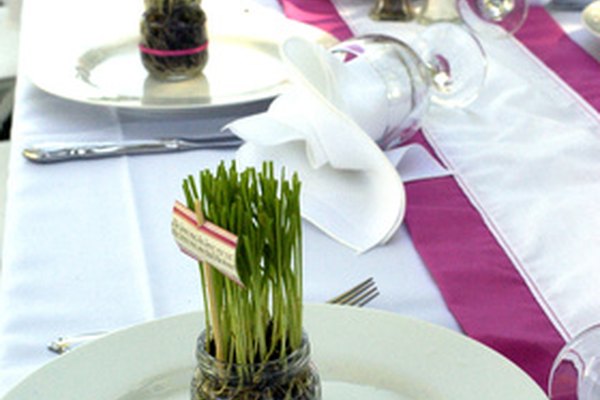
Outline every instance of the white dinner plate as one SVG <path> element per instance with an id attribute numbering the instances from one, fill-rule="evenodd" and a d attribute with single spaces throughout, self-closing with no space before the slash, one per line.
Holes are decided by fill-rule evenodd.
<path id="1" fill-rule="evenodd" d="M 211 108 L 268 100 L 281 93 L 289 82 L 288 72 L 280 57 L 279 45 L 290 36 L 298 36 L 327 45 L 337 42 L 331 35 L 314 27 L 286 19 L 280 14 L 260 8 L 248 8 L 241 2 L 207 1 L 203 6 L 206 12 L 209 41 L 209 61 L 202 75 L 198 78 L 175 82 L 164 82 L 151 78 L 142 65 L 139 52 L 139 22 L 143 10 L 127 4 L 142 5 L 143 1 L 127 2 L 112 0 L 100 2 L 102 7 L 72 0 L 55 0 L 32 13 L 30 24 L 38 26 L 34 31 L 28 29 L 32 52 L 26 55 L 28 76 L 35 85 L 49 93 L 75 101 L 99 105 L 135 109 L 165 110 Z M 114 10 L 118 10 L 124 14 L 114 15 Z M 73 17 L 64 10 L 72 10 Z M 78 20 L 83 15 L 85 24 Z M 102 16 L 110 10 L 113 14 Z"/>
<path id="2" fill-rule="evenodd" d="M 432 400 L 546 400 L 545 395 L 525 373 L 499 354 L 476 342 L 450 330 L 387 312 L 348 307 L 324 305 L 310 305 L 305 308 L 305 325 L 312 347 L 312 357 L 320 373 L 323 384 L 323 400 L 347 400 L 358 399 L 381 400 L 415 399 Z M 189 399 L 189 384 L 194 364 L 193 354 L 196 339 L 203 327 L 203 316 L 199 313 L 191 313 L 150 322 L 117 332 L 78 348 L 46 365 L 28 377 L 7 395 L 4 400 L 42 399 L 47 400 L 79 400 L 83 399 L 106 400 L 185 400 Z"/>

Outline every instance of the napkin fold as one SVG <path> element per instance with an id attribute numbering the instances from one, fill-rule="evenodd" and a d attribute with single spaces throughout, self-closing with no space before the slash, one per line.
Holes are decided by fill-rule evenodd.
<path id="1" fill-rule="evenodd" d="M 413 179 L 446 175 L 450 173 L 434 162 L 425 150 L 415 145 L 391 151 L 387 156 L 375 142 L 385 131 L 387 120 L 387 103 L 384 84 L 367 63 L 356 60 L 345 63 L 315 43 L 299 38 L 290 38 L 281 47 L 282 58 L 289 68 L 293 84 L 290 89 L 275 99 L 266 112 L 236 120 L 225 127 L 247 142 L 236 153 L 237 163 L 243 167 L 253 166 L 258 167 L 266 160 L 274 161 L 275 167 L 297 172 L 303 184 L 302 197 L 302 216 L 338 241 L 360 252 L 366 251 L 389 240 L 401 225 L 405 214 L 406 200 L 403 182 L 395 165 L 406 165 Z"/>

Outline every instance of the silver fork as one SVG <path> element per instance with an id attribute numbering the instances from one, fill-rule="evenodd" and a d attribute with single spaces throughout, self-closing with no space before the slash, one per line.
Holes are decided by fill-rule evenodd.
<path id="1" fill-rule="evenodd" d="M 357 285 L 335 297 L 327 301 L 327 303 L 331 304 L 355 306 L 361 307 L 369 303 L 379 295 L 379 291 L 373 278 L 371 277 Z"/>
<path id="2" fill-rule="evenodd" d="M 334 305 L 341 305 L 363 307 L 378 296 L 379 292 L 374 279 L 370 277 L 342 293 L 330 299 L 326 303 Z M 106 335 L 109 332 L 95 332 L 93 333 L 88 333 L 72 336 L 60 337 L 48 344 L 47 349 L 50 351 L 60 355 L 70 350 L 76 346 L 99 338 Z"/>

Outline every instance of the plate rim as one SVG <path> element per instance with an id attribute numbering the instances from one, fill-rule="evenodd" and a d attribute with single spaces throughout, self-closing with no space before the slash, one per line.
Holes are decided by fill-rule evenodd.
<path id="1" fill-rule="evenodd" d="M 276 84 L 258 90 L 254 93 L 243 93 L 238 96 L 231 95 L 223 96 L 214 101 L 192 103 L 194 104 L 142 104 L 141 99 L 129 101 L 117 99 L 118 93 L 110 96 L 102 96 L 100 92 L 96 98 L 90 95 L 74 95 L 74 89 L 62 90 L 60 84 L 49 82 L 44 78 L 45 74 L 40 72 L 44 67 L 36 66 L 35 57 L 27 63 L 26 74 L 32 84 L 43 91 L 60 98 L 82 104 L 104 107 L 113 107 L 118 109 L 152 111 L 172 111 L 211 110 L 234 107 L 263 102 L 271 100 L 283 92 L 290 85 L 290 76 Z M 282 17 L 281 21 L 290 29 L 290 33 L 282 37 L 276 36 L 270 39 L 274 45 L 279 46 L 289 37 L 296 36 L 308 38 L 324 45 L 329 46 L 338 42 L 334 36 L 327 32 L 314 26 Z M 266 40 L 266 37 L 257 36 L 252 32 L 244 36 L 241 32 L 234 30 L 230 32 L 217 30 L 213 34 L 212 41 L 218 40 L 219 37 L 234 37 Z M 84 53 L 95 49 L 88 48 L 73 53 L 73 58 L 68 61 L 76 71 L 78 61 Z M 133 40 L 137 37 L 128 34 L 115 41 L 101 44 L 107 46 L 115 43 Z M 82 91 L 91 89 L 92 85 L 84 86 L 79 78 L 70 77 L 75 86 L 80 87 Z M 257 20 L 261 18 L 265 19 L 274 18 L 267 12 L 257 12 L 255 16 Z M 284 62 L 279 55 L 279 61 L 283 66 Z M 66 65 L 65 63 L 57 63 L 58 67 Z"/>
<path id="2" fill-rule="evenodd" d="M 352 323 L 362 320 L 362 325 L 369 324 L 379 320 L 382 326 L 387 324 L 396 328 L 402 328 L 406 331 L 418 331 L 425 338 L 450 338 L 449 343 L 458 344 L 458 348 L 449 350 L 461 350 L 460 347 L 481 355 L 486 361 L 488 368 L 491 361 L 492 367 L 512 378 L 513 382 L 506 382 L 512 387 L 525 390 L 523 394 L 516 397 L 531 400 L 543 400 L 547 398 L 540 387 L 515 364 L 494 350 L 464 335 L 444 327 L 421 320 L 382 310 L 368 308 L 346 307 L 318 304 L 305 304 L 305 322 L 310 322 L 308 330 L 310 338 L 316 332 L 315 325 L 316 320 L 337 319 L 337 323 Z M 81 360 L 92 359 L 107 348 L 119 343 L 124 345 L 149 332 L 159 332 L 166 327 L 181 325 L 180 329 L 185 328 L 186 324 L 199 324 L 198 331 L 185 333 L 194 337 L 202 328 L 204 319 L 202 311 L 193 311 L 148 321 L 115 331 L 98 340 L 82 345 L 67 353 L 45 364 L 23 379 L 4 396 L 2 400 L 15 400 L 23 398 L 22 393 L 31 393 L 32 385 L 37 387 L 36 382 L 45 376 L 57 376 L 65 365 L 74 364 Z M 333 361 L 327 365 L 317 362 L 317 366 L 321 365 L 326 370 L 331 368 Z M 319 350 L 319 342 L 311 343 L 313 349 Z M 140 383 L 140 380 L 128 383 L 133 386 Z M 472 398 L 480 398 L 478 393 Z M 490 372 L 484 368 L 483 373 Z M 120 393 L 121 397 L 127 393 Z M 366 327 L 371 329 L 374 325 Z"/>

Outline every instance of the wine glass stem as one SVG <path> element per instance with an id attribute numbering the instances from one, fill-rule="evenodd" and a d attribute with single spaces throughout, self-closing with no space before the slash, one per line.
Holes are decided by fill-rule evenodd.
<path id="1" fill-rule="evenodd" d="M 452 74 L 450 64 L 446 58 L 439 54 L 434 54 L 427 60 L 426 64 L 429 71 L 432 83 L 437 91 L 443 93 L 450 93 L 452 82 Z"/>

